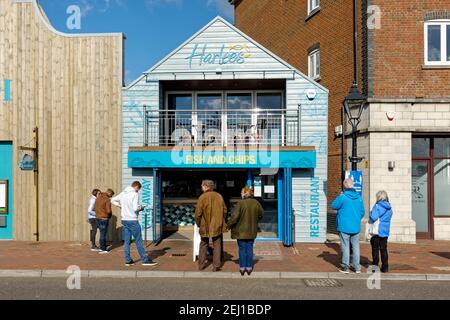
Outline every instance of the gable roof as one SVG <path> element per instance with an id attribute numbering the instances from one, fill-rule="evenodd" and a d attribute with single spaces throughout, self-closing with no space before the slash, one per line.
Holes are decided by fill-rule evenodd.
<path id="1" fill-rule="evenodd" d="M 231 38 L 234 43 L 248 42 L 251 46 L 253 57 L 261 61 L 259 71 L 262 66 L 269 71 L 294 72 L 303 78 L 324 90 L 328 92 L 328 90 L 307 76 L 263 46 L 221 17 L 217 16 L 192 36 L 147 71 L 135 81 L 131 83 L 128 87 L 132 86 L 148 74 L 157 73 L 173 73 L 186 71 L 186 67 L 179 64 L 182 60 L 185 63 L 186 58 L 196 45 L 196 40 L 201 39 L 205 41 L 212 38 L 211 35 L 217 34 L 217 29 L 221 35 L 226 33 L 228 34 L 223 36 L 223 39 Z M 245 66 L 241 65 L 232 71 L 236 72 L 245 72 L 250 70 L 254 65 L 249 63 Z M 217 65 L 209 68 L 208 72 L 213 72 L 217 69 Z M 220 39 L 211 45 L 216 47 L 216 51 L 220 51 L 217 46 Z M 229 69 L 224 68 L 223 72 L 230 71 Z M 196 70 L 190 70 L 195 74 Z"/>

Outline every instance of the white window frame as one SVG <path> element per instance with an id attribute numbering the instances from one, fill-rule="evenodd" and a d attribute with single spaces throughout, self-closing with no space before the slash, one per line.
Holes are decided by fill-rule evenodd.
<path id="1" fill-rule="evenodd" d="M 431 20 L 424 23 L 424 64 L 431 66 L 450 66 L 450 61 L 447 61 L 447 57 L 450 57 L 450 52 L 447 52 L 447 26 L 450 26 L 450 20 Z M 441 29 L 441 61 L 428 61 L 428 26 L 435 26 L 439 25 Z"/>
<path id="2" fill-rule="evenodd" d="M 316 9 L 320 7 L 320 0 L 307 0 L 308 6 L 308 15 L 312 13 L 312 11 L 314 11 Z"/>
<path id="3" fill-rule="evenodd" d="M 320 78 L 320 71 L 321 71 L 320 66 L 320 48 L 319 48 L 310 52 L 308 56 L 308 76 L 313 79 L 316 80 Z M 317 69 L 317 65 L 318 63 L 319 72 L 317 75 L 316 73 Z M 319 57 L 319 59 L 316 58 Z"/>

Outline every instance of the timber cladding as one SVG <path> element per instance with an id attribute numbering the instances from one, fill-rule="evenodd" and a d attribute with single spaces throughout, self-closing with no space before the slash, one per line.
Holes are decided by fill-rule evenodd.
<path id="1" fill-rule="evenodd" d="M 20 1 L 0 0 L 0 141 L 12 141 L 14 149 L 13 163 L 17 164 L 22 153 L 17 147 L 25 145 L 33 147 L 33 127 L 39 127 L 39 225 L 40 241 L 89 241 L 89 227 L 87 223 L 87 204 L 92 188 L 111 188 L 118 193 L 121 186 L 121 92 L 123 81 L 123 34 L 87 35 L 65 35 L 56 31 L 48 24 L 47 19 L 35 1 Z M 35 240 L 36 224 L 34 176 L 32 172 L 23 172 L 14 164 L 13 181 L 13 228 L 14 240 Z M 109 237 L 118 238 L 119 213 L 115 210 Z M 4 80 L 10 80 L 11 90 L 11 101 L 5 101 L 3 91 Z"/>

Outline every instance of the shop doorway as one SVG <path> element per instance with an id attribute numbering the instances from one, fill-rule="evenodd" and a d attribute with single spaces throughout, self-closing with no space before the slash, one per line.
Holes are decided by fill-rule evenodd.
<path id="1" fill-rule="evenodd" d="M 13 183 L 12 179 L 13 175 L 13 147 L 11 142 L 0 142 L 0 213 L 0 240 L 13 240 Z"/>
<path id="2" fill-rule="evenodd" d="M 264 219 L 260 220 L 258 238 L 262 240 L 280 240 L 280 219 L 279 202 L 280 194 L 278 190 L 278 175 L 267 175 L 261 176 L 261 170 L 233 169 L 226 170 L 179 170 L 161 171 L 161 206 L 160 214 L 163 227 L 162 239 L 191 241 L 193 237 L 193 232 L 195 221 L 195 209 L 198 198 L 201 194 L 201 182 L 206 179 L 213 180 L 216 185 L 216 191 L 222 195 L 227 206 L 229 216 L 240 199 L 240 190 L 248 183 L 254 184 L 255 180 L 262 182 L 256 187 L 261 189 L 261 194 L 256 198 L 261 204 L 265 211 Z M 225 233 L 224 240 L 230 240 L 230 235 Z"/>
<path id="3" fill-rule="evenodd" d="M 450 217 L 450 199 L 448 195 L 450 194 L 450 137 L 446 136 L 418 136 L 413 138 L 412 145 L 412 218 L 416 222 L 417 238 L 430 239 L 434 239 L 434 227 L 435 219 Z"/>

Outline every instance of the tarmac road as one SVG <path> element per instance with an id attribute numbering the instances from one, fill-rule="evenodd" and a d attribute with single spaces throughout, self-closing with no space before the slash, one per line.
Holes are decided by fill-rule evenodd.
<path id="1" fill-rule="evenodd" d="M 328 300 L 373 299 L 406 299 L 411 300 L 420 299 L 435 300 L 450 299 L 450 281 L 382 281 L 380 290 L 368 290 L 366 280 L 339 280 L 342 285 L 341 287 L 307 287 L 304 281 L 300 279 L 253 279 L 249 278 L 241 279 L 185 279 L 163 278 L 142 279 L 92 278 L 81 278 L 81 290 L 68 290 L 65 278 L 0 278 L 0 300 L 7 300 L 11 299 L 44 300 L 54 299 L 59 300 L 99 299 L 106 300 L 126 300 L 130 299 L 159 300 L 182 300 L 186 299 L 215 300 L 246 300 L 250 298 L 256 300 L 300 300 L 323 299 Z"/>

